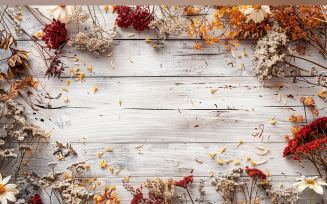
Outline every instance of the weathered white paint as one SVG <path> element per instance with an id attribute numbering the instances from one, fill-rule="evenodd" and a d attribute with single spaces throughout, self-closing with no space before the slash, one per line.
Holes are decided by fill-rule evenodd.
<path id="1" fill-rule="evenodd" d="M 205 180 L 206 200 L 217 203 L 223 202 L 209 182 L 210 171 L 214 171 L 214 176 L 221 176 L 226 170 L 236 167 L 233 163 L 217 165 L 218 155 L 223 159 L 238 159 L 242 163 L 237 166 L 244 167 L 251 164 L 245 160 L 247 155 L 257 162 L 268 159 L 267 163 L 257 167 L 264 171 L 268 168 L 272 176 L 272 184 L 277 188 L 280 181 L 284 184 L 283 188 L 292 186 L 300 172 L 308 176 L 317 174 L 313 166 L 304 159 L 302 168 L 298 162 L 282 157 L 282 152 L 287 143 L 283 138 L 286 134 L 291 135 L 290 128 L 294 125 L 300 126 L 305 124 L 288 122 L 288 117 L 293 114 L 304 114 L 302 103 L 298 99 L 303 96 L 313 96 L 321 117 L 326 114 L 324 100 L 316 96 L 323 89 L 303 83 L 293 84 L 290 77 L 267 81 L 264 86 L 252 77 L 251 45 L 256 43 L 251 40 L 241 41 L 240 47 L 234 49 L 236 55 L 241 54 L 241 58 L 233 59 L 229 51 L 224 48 L 225 44 L 215 44 L 211 47 L 204 45 L 200 52 L 193 49 L 194 41 L 185 36 L 172 36 L 163 49 L 153 50 L 144 40 L 148 36 L 147 31 L 127 39 L 126 36 L 134 31 L 124 29 L 107 53 L 114 49 L 114 54 L 109 58 L 105 54 L 97 55 L 86 50 L 82 51 L 66 46 L 67 56 L 71 57 L 80 56 L 87 65 L 80 65 L 80 71 L 85 73 L 83 83 L 70 78 L 68 69 L 61 79 L 44 79 L 45 66 L 34 50 L 30 61 L 32 67 L 50 94 L 54 96 L 63 93 L 61 99 L 52 101 L 53 110 L 41 110 L 42 115 L 33 115 L 33 111 L 27 106 L 28 121 L 39 125 L 47 131 L 52 131 L 49 144 L 45 143 L 40 144 L 43 151 L 23 170 L 30 171 L 35 170 L 41 175 L 46 174 L 51 170 L 45 165 L 56 160 L 56 156 L 52 154 L 56 141 L 72 143 L 79 156 L 59 161 L 57 170 L 64 170 L 71 162 L 84 160 L 90 164 L 90 170 L 83 176 L 90 177 L 96 176 L 102 184 L 116 185 L 118 194 L 123 204 L 129 203 L 132 197 L 123 189 L 121 181 L 125 176 L 131 175 L 129 183 L 135 186 L 142 184 L 149 178 L 172 176 L 176 179 L 180 179 L 194 168 L 195 181 L 191 189 L 194 199 L 198 194 L 197 189 L 200 178 Z M 24 8 L 23 21 L 29 33 L 34 34 L 42 28 Z M 124 168 L 119 174 L 111 174 L 110 170 L 100 168 L 100 162 L 103 158 L 115 169 Z M 304 57 L 326 65 L 326 60 L 314 50 L 309 50 L 313 55 Z M 23 35 L 18 44 L 19 48 L 31 50 L 32 43 Z M 254 143 L 270 149 L 268 155 L 258 156 Z M 257 127 L 264 123 L 263 141 L 250 135 L 261 131 Z M 281 102 L 277 102 L 279 88 L 271 88 L 276 84 L 284 84 L 281 90 Z M 114 15 L 107 13 L 106 20 L 109 25 L 114 23 Z M 111 146 L 114 151 L 105 153 L 100 159 L 96 154 L 105 150 Z M 308 63 L 296 60 L 297 64 L 307 69 L 312 66 Z M 301 203 L 307 203 L 308 192 L 305 192 Z M 110 70 L 110 62 L 114 57 L 115 70 Z M 314 119 L 308 109 L 308 123 Z M 269 120 L 275 116 L 277 122 L 273 126 Z M 314 196 L 315 203 L 319 202 L 323 196 Z M 237 148 L 238 139 L 242 139 L 244 143 Z M 98 90 L 93 95 L 92 86 L 97 86 Z M 218 152 L 212 160 L 208 154 Z M 144 144 L 141 148 L 135 149 L 133 145 Z M 246 69 L 239 70 L 240 63 L 244 64 Z M 91 74 L 87 69 L 88 65 L 93 65 Z M 228 148 L 220 155 L 221 146 Z M 243 56 L 243 46 L 249 55 Z M 66 96 L 70 97 L 67 104 L 63 100 Z M 234 66 L 226 65 L 232 61 L 236 61 Z M 64 60 L 72 68 L 71 60 Z M 202 159 L 203 163 L 195 162 L 196 158 Z M 210 89 L 219 89 L 215 93 L 211 93 Z M 73 29 L 74 24 L 68 26 L 69 31 Z M 66 80 L 71 80 L 70 86 L 66 85 Z M 6 53 L 1 52 L 1 57 L 5 57 Z M 60 88 L 68 88 L 67 93 Z M 288 97 L 291 93 L 295 100 Z M 282 100 L 286 100 L 286 108 Z M 0 62 L 3 68 L 5 62 Z M 46 7 L 41 7 L 42 12 Z"/>

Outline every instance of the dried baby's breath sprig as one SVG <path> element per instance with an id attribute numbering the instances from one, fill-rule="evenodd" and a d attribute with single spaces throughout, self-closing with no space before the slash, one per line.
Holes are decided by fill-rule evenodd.
<path id="1" fill-rule="evenodd" d="M 82 180 L 78 177 L 85 171 L 86 167 L 85 166 L 85 162 L 75 162 L 70 165 L 67 169 L 71 171 L 72 174 L 71 177 L 63 179 L 60 176 L 64 174 L 63 172 L 51 172 L 47 175 L 42 176 L 39 182 L 43 188 L 46 193 L 50 196 L 54 194 L 60 203 L 72 203 L 81 204 L 87 200 L 93 197 L 93 193 L 89 193 L 82 184 Z M 50 195 L 47 191 L 48 188 L 50 188 Z M 53 164 L 48 164 L 51 165 Z"/>
<path id="2" fill-rule="evenodd" d="M 0 158 L 1 162 L 0 167 L 1 171 L 7 174 L 13 169 L 15 169 L 15 182 L 21 169 L 23 165 L 28 166 L 30 161 L 33 157 L 37 156 L 38 145 L 41 139 L 46 139 L 46 133 L 43 129 L 38 126 L 31 124 L 26 123 L 25 107 L 21 104 L 10 99 L 5 102 L 5 107 L 3 115 L 6 119 L 3 128 L 6 132 L 6 134 L 1 136 L 0 141 Z M 14 143 L 18 143 L 18 147 L 13 148 L 12 145 Z M 36 144 L 36 146 L 32 144 Z"/>

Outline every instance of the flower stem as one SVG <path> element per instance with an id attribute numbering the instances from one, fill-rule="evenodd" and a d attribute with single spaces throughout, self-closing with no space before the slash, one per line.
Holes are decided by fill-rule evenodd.
<path id="1" fill-rule="evenodd" d="M 311 189 L 310 187 L 310 204 L 312 204 Z"/>
<path id="2" fill-rule="evenodd" d="M 186 188 L 186 189 L 191 200 L 192 204 L 194 204 L 194 203 L 190 194 L 187 187 Z M 311 190 L 311 189 L 310 188 L 310 190 Z"/>

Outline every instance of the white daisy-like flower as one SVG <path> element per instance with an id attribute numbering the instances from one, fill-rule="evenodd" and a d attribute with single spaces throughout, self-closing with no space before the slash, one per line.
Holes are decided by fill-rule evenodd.
<path id="1" fill-rule="evenodd" d="M 323 195 L 323 188 L 320 186 L 325 185 L 327 185 L 327 183 L 325 183 L 323 179 L 317 179 L 317 177 L 307 177 L 302 176 L 302 178 L 296 178 L 297 181 L 301 181 L 292 185 L 299 187 L 299 190 L 298 190 L 300 193 L 305 189 L 308 187 L 311 189 L 312 189 L 317 193 L 321 195 Z"/>
<path id="2" fill-rule="evenodd" d="M 47 8 L 47 9 L 52 17 L 61 22 L 67 24 L 70 20 L 69 16 L 71 16 L 74 12 L 74 8 L 73 6 L 63 5 L 60 5 L 56 6 L 51 6 Z"/>
<path id="3" fill-rule="evenodd" d="M 269 14 L 271 14 L 270 9 L 271 8 L 267 5 L 254 5 L 256 6 L 246 7 L 242 9 L 241 8 L 241 12 L 245 14 L 247 17 L 246 23 L 248 23 L 251 19 L 252 21 L 253 19 L 254 23 L 259 23 L 263 21 L 268 15 Z"/>
<path id="4" fill-rule="evenodd" d="M 18 187 L 14 184 L 7 184 L 11 177 L 12 176 L 5 177 L 3 180 L 0 172 L 0 198 L 1 204 L 7 204 L 7 200 L 14 202 L 16 201 L 16 199 L 15 195 L 16 195 L 20 192 L 15 188 Z M 6 184 L 8 185 L 5 185 Z"/>

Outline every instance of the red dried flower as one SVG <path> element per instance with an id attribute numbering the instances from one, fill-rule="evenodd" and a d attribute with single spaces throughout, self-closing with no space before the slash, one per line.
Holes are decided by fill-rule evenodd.
<path id="1" fill-rule="evenodd" d="M 35 195 L 30 197 L 30 201 L 28 201 L 28 204 L 43 204 L 43 203 L 39 195 L 40 194 L 35 194 Z"/>
<path id="2" fill-rule="evenodd" d="M 151 19 L 152 19 L 148 9 L 144 6 L 138 6 L 132 7 L 120 5 L 114 7 L 114 8 L 118 14 L 118 18 L 116 20 L 117 26 L 120 27 L 127 28 L 131 25 L 133 25 L 133 28 L 138 31 L 142 31 L 149 27 L 148 26 L 148 25 Z"/>
<path id="3" fill-rule="evenodd" d="M 184 177 L 184 179 L 179 181 L 175 181 L 175 186 L 179 186 L 185 188 L 183 189 L 187 188 L 188 184 L 192 183 L 193 181 L 193 175 L 189 175 L 191 176 Z"/>
<path id="4" fill-rule="evenodd" d="M 261 170 L 254 168 L 251 169 L 247 166 L 246 165 L 245 171 L 249 176 L 250 177 L 255 180 L 259 179 L 257 178 L 266 179 L 266 174 L 264 174 Z"/>
<path id="5" fill-rule="evenodd" d="M 59 20 L 53 19 L 52 23 L 50 24 L 46 24 L 42 31 L 46 33 L 44 36 L 43 34 L 42 41 L 44 41 L 46 45 L 47 44 L 49 48 L 55 49 L 57 48 L 65 42 L 66 42 L 67 36 L 67 31 L 65 27 L 65 23 L 61 23 Z"/>
<path id="6" fill-rule="evenodd" d="M 308 153 L 314 153 L 314 151 L 319 150 L 324 150 L 327 142 L 327 139 L 323 133 L 327 132 L 326 131 L 327 125 L 327 117 L 323 117 L 316 120 L 310 124 L 305 126 L 301 128 L 299 132 L 294 138 L 289 140 L 288 145 L 284 150 L 283 155 L 285 157 L 288 155 L 294 155 L 292 158 L 301 162 L 300 158 L 299 157 L 301 154 L 304 155 Z"/>

